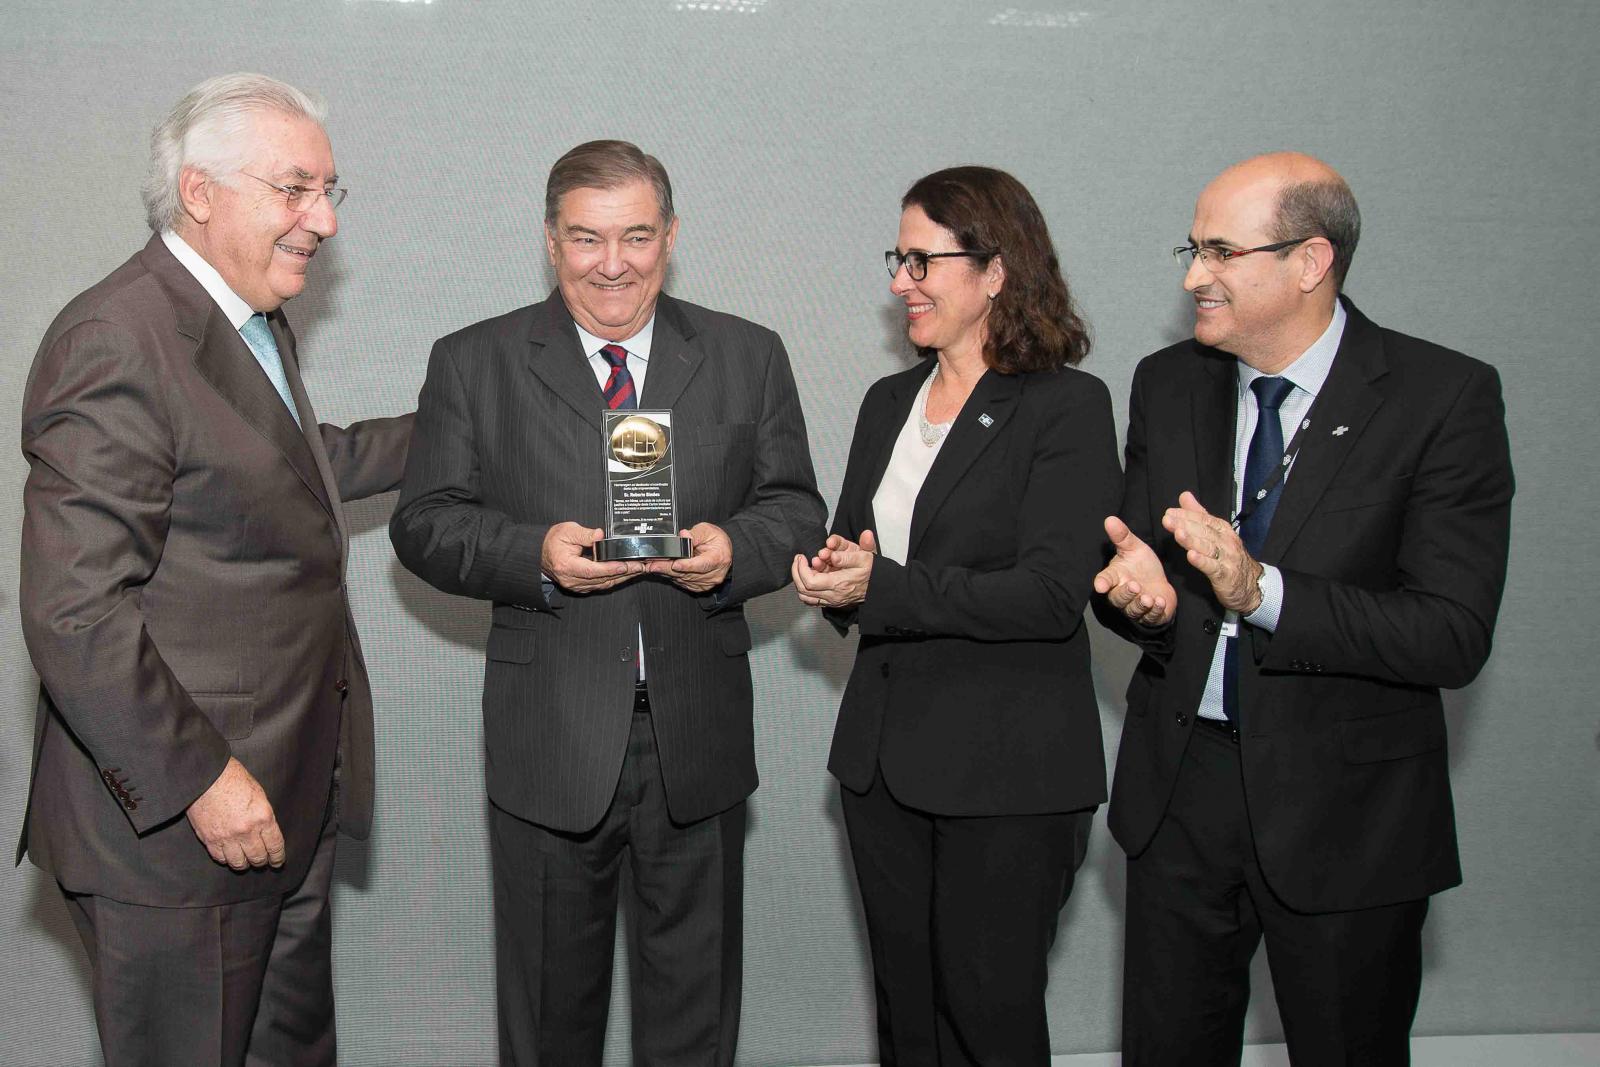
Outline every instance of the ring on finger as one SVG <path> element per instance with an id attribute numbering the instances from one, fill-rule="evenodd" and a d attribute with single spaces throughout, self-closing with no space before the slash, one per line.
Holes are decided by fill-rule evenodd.
<path id="1" fill-rule="evenodd" d="M 1219 561 L 1221 556 L 1220 547 L 1214 544 L 1211 556 L 1214 561 Z"/>

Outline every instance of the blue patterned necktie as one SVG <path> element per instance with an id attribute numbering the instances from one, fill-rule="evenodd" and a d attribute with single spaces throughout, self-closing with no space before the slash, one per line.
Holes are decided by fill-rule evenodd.
<path id="1" fill-rule="evenodd" d="M 252 315 L 240 328 L 240 332 L 258 363 L 267 376 L 298 426 L 301 424 L 289 387 L 279 351 L 264 314 L 258 312 Z"/>
<path id="2" fill-rule="evenodd" d="M 638 406 L 633 380 L 627 365 L 627 351 L 618 345 L 608 344 L 600 348 L 600 355 L 611 366 L 611 371 L 602 389 L 608 408 L 612 410 L 635 410 Z"/>
<path id="3" fill-rule="evenodd" d="M 1294 387 L 1294 383 L 1282 377 L 1258 377 L 1250 383 L 1257 400 L 1258 417 L 1247 455 L 1241 510 L 1245 511 L 1245 516 L 1239 527 L 1239 535 L 1247 552 L 1254 558 L 1259 558 L 1274 513 L 1283 490 L 1284 480 L 1280 479 L 1262 496 L 1261 488 L 1281 464 L 1285 452 L 1279 408 Z M 1237 723 L 1238 718 L 1238 637 L 1226 638 L 1223 684 L 1223 709 L 1227 720 Z"/>

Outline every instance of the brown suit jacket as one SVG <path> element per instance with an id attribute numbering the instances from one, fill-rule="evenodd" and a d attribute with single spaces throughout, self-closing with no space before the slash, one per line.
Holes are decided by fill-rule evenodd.
<path id="1" fill-rule="evenodd" d="M 41 684 L 28 808 L 18 848 L 68 889 L 153 906 L 204 906 L 284 892 L 302 880 L 326 812 L 338 754 L 342 830 L 363 837 L 370 824 L 373 788 L 372 699 L 345 588 L 348 537 L 340 502 L 393 489 L 401 476 L 413 417 L 366 421 L 344 429 L 318 425 L 300 378 L 293 335 L 281 311 L 269 315 L 304 433 L 219 307 L 157 237 L 141 251 L 68 305 L 49 328 L 30 371 L 22 417 L 22 447 L 31 467 L 24 491 L 20 600 L 24 636 Z M 185 818 L 186 807 L 215 780 L 232 754 L 262 783 L 287 841 L 286 866 L 238 874 L 212 861 Z"/>

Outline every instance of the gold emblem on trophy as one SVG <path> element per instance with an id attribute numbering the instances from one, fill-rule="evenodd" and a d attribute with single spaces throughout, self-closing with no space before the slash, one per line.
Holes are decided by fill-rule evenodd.
<path id="1" fill-rule="evenodd" d="M 633 470 L 649 470 L 663 459 L 668 448 L 666 431 L 660 424 L 649 418 L 638 415 L 630 415 L 618 422 L 613 428 L 610 435 L 611 454 L 616 461 Z"/>

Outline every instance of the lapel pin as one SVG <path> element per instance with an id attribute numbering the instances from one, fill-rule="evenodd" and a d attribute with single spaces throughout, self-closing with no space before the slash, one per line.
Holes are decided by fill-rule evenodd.
<path id="1" fill-rule="evenodd" d="M 1347 425 L 1340 425 L 1332 431 L 1332 436 L 1341 436 L 1348 432 L 1349 428 Z"/>
<path id="2" fill-rule="evenodd" d="M 978 421 L 983 427 L 987 428 L 993 425 L 994 419 L 987 413 L 983 413 L 979 416 Z"/>

